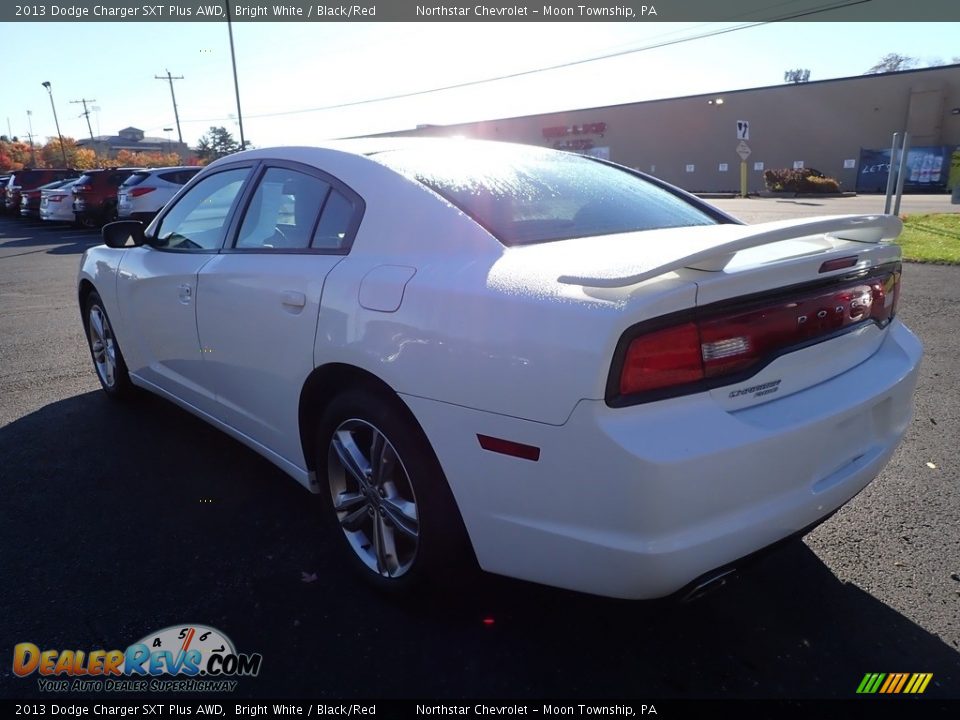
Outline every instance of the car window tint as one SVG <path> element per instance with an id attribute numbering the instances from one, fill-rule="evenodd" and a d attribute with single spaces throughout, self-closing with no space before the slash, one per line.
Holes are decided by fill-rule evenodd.
<path id="1" fill-rule="evenodd" d="M 332 190 L 323 210 L 321 217 L 311 243 L 311 247 L 322 249 L 343 249 L 355 210 L 353 203 L 338 191 Z"/>
<path id="2" fill-rule="evenodd" d="M 435 191 L 470 216 L 506 245 L 529 244 L 569 238 L 605 235 L 661 228 L 714 224 L 715 220 L 685 200 L 627 171 L 578 155 L 537 148 L 475 146 L 470 143 L 451 143 L 448 147 L 428 150 L 400 150 L 378 153 L 374 158 Z"/>
<path id="3" fill-rule="evenodd" d="M 261 179 L 246 211 L 235 247 L 250 249 L 302 249 L 309 247 L 311 234 L 330 187 L 328 183 L 300 172 L 285 168 L 268 168 Z"/>
<path id="4" fill-rule="evenodd" d="M 238 168 L 217 173 L 204 178 L 181 198 L 163 219 L 151 244 L 156 247 L 174 249 L 215 249 L 219 247 L 231 208 L 249 172 L 249 168 Z"/>

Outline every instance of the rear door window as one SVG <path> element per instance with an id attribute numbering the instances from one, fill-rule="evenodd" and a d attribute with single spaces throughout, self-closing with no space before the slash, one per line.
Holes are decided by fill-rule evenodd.
<path id="1" fill-rule="evenodd" d="M 235 247 L 241 249 L 273 250 L 278 249 L 301 249 L 309 247 L 312 234 L 322 207 L 330 189 L 329 183 L 315 177 L 288 168 L 270 167 L 265 171 L 247 208 Z"/>

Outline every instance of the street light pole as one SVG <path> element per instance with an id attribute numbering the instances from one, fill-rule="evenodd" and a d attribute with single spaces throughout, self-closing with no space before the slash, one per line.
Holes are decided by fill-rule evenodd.
<path id="1" fill-rule="evenodd" d="M 227 17 L 227 21 L 233 71 L 239 129 L 241 144 L 241 150 L 245 150 L 246 146 L 244 134 L 237 73 L 232 28 L 230 1 L 226 0 L 225 2 Z"/>
<path id="2" fill-rule="evenodd" d="M 64 169 L 68 166 L 65 150 L 62 134 L 60 129 L 52 93 L 51 83 L 49 81 L 45 81 L 41 84 L 47 89 L 49 95 L 59 139 Z"/>

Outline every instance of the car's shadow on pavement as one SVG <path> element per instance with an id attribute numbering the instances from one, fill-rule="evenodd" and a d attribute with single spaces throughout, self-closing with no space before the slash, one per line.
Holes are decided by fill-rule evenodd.
<path id="1" fill-rule="evenodd" d="M 0 221 L 0 259 L 36 252 L 45 252 L 55 255 L 80 254 L 90 247 L 102 243 L 100 229 L 72 227 L 68 224 L 50 223 L 50 227 L 19 227 L 13 220 L 6 222 Z M 22 248 L 25 252 L 6 252 Z"/>
<path id="2" fill-rule="evenodd" d="M 263 669 L 258 677 L 241 679 L 235 697 L 528 697 L 532 698 L 809 697 L 852 698 L 866 672 L 933 672 L 927 697 L 960 697 L 960 655 L 953 648 L 860 588 L 842 582 L 800 541 L 766 557 L 730 586 L 692 604 L 625 602 L 586 596 L 491 576 L 448 586 L 434 595 L 401 601 L 380 596 L 343 570 L 336 545 L 318 534 L 316 498 L 251 451 L 175 406 L 148 394 L 126 403 L 111 402 L 98 390 L 55 402 L 0 428 L 3 521 L 0 525 L 0 615 L 7 644 L 31 642 L 45 648 L 123 648 L 152 632 L 172 625 L 199 623 L 214 626 L 231 638 L 239 651 L 263 653 Z M 16 678 L 8 665 L 0 668 L 0 696 L 38 696 L 36 677 Z"/>

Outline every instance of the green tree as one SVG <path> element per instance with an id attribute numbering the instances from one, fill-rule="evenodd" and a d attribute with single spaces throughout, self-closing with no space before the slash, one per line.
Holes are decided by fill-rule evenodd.
<path id="1" fill-rule="evenodd" d="M 205 164 L 239 151 L 242 149 L 239 143 L 225 127 L 210 127 L 209 131 L 198 141 L 196 154 Z M 248 140 L 247 146 L 251 145 Z"/>

